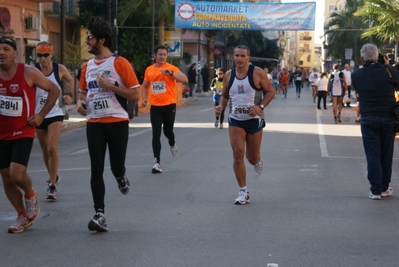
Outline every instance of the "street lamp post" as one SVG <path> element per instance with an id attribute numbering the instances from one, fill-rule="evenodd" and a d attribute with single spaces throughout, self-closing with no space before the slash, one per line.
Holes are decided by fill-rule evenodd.
<path id="1" fill-rule="evenodd" d="M 151 60 L 154 61 L 153 54 L 155 42 L 155 0 L 152 0 L 152 20 L 151 37 L 151 50 L 150 54 L 151 56 Z"/>

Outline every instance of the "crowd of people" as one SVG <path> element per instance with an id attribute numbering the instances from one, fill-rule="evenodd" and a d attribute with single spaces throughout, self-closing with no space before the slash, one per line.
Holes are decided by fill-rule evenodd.
<path id="1" fill-rule="evenodd" d="M 264 109 L 280 91 L 287 98 L 288 87 L 295 82 L 296 97 L 300 98 L 302 87 L 312 88 L 312 99 L 321 110 L 321 100 L 327 110 L 327 96 L 331 97 L 333 108 L 334 123 L 340 123 L 343 105 L 350 107 L 351 88 L 355 90 L 358 97 L 362 138 L 367 162 L 368 179 L 370 184 L 369 198 L 376 200 L 392 195 L 393 189 L 389 185 L 391 180 L 396 118 L 393 114 L 396 106 L 395 91 L 399 84 L 399 78 L 396 68 L 391 65 L 387 56 L 383 57 L 383 62 L 378 62 L 378 48 L 372 44 L 365 44 L 360 51 L 365 66 L 352 71 L 347 64 L 342 71 L 338 64 L 330 75 L 315 68 L 310 72 L 297 67 L 291 74 L 287 68 L 276 67 L 270 72 L 250 64 L 250 48 L 241 44 L 233 50 L 234 67 L 230 70 L 219 68 L 209 86 L 213 93 L 216 128 L 223 128 L 225 109 L 228 109 L 228 128 L 233 160 L 233 169 L 238 186 L 238 196 L 233 203 L 241 206 L 250 202 L 245 163 L 245 157 L 260 176 L 263 168 L 261 149 L 263 130 L 265 126 Z M 86 41 L 87 49 L 94 57 L 82 65 L 80 74 L 77 111 L 87 119 L 86 133 L 90 162 L 90 184 L 94 207 L 94 215 L 87 225 L 89 230 L 99 232 L 108 231 L 105 215 L 105 185 L 103 175 L 107 148 L 112 173 L 119 191 L 124 195 L 129 193 L 130 185 L 125 165 L 129 129 L 128 125 L 140 96 L 142 97 L 142 107 L 150 106 L 153 157 L 151 172 L 155 174 L 162 173 L 161 162 L 161 136 L 162 130 L 167 140 L 172 156 L 177 156 L 178 148 L 174 131 L 177 97 L 175 91 L 176 83 L 195 85 L 196 66 L 192 64 L 187 77 L 179 68 L 167 62 L 168 50 L 166 46 L 155 46 L 153 53 L 155 62 L 146 69 L 139 82 L 137 71 L 127 59 L 112 53 L 113 32 L 108 22 L 98 17 L 92 17 L 88 23 Z M 58 102 L 61 95 L 65 104 L 70 104 L 74 95 L 74 81 L 65 66 L 52 61 L 54 48 L 51 43 L 41 41 L 36 48 L 38 63 L 33 67 L 16 61 L 18 54 L 16 42 L 12 37 L 4 36 L 0 38 L 0 80 L 4 88 L 0 92 L 0 169 L 6 195 L 17 213 L 16 219 L 8 229 L 10 233 L 22 232 L 32 226 L 40 211 L 38 196 L 27 173 L 27 167 L 35 132 L 42 150 L 44 164 L 49 175 L 46 199 L 57 200 L 57 186 L 60 181 L 58 173 L 58 143 L 64 114 Z"/>

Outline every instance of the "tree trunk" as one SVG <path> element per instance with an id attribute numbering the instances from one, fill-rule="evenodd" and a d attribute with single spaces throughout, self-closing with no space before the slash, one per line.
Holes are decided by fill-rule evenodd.
<path id="1" fill-rule="evenodd" d="M 158 19 L 158 45 L 164 45 L 165 37 L 165 16 L 163 16 Z"/>

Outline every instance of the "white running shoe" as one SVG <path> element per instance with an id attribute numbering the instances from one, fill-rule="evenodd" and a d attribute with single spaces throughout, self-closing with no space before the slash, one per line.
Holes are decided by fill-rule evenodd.
<path id="1" fill-rule="evenodd" d="M 369 193 L 369 198 L 373 200 L 381 200 L 381 195 L 376 195 L 372 194 L 371 190 Z"/>
<path id="2" fill-rule="evenodd" d="M 387 187 L 389 188 L 385 191 L 381 193 L 381 197 L 387 197 L 392 195 L 393 194 L 393 190 L 392 187 Z"/>
<path id="3" fill-rule="evenodd" d="M 224 128 L 223 124 L 221 123 L 219 128 L 222 129 Z"/>
<path id="4" fill-rule="evenodd" d="M 31 226 L 32 226 L 33 222 L 28 220 L 29 219 L 24 216 L 18 216 L 14 222 L 8 229 L 8 233 L 18 233 L 23 232 L 23 231 Z"/>
<path id="5" fill-rule="evenodd" d="M 162 170 L 160 164 L 158 163 L 156 158 L 154 158 L 152 170 L 152 173 L 162 173 Z"/>
<path id="6" fill-rule="evenodd" d="M 178 153 L 178 147 L 175 142 L 174 146 L 172 146 L 170 147 L 172 156 L 176 157 Z"/>
<path id="7" fill-rule="evenodd" d="M 260 159 L 254 166 L 253 164 L 255 172 L 259 174 L 257 175 L 260 175 L 263 169 L 263 160 L 261 157 Z"/>
<path id="8" fill-rule="evenodd" d="M 214 127 L 217 128 L 218 128 L 219 122 L 217 119 L 214 124 Z"/>
<path id="9" fill-rule="evenodd" d="M 239 193 L 239 195 L 237 199 L 236 198 L 234 204 L 239 205 L 245 205 L 245 204 L 250 202 L 250 198 L 249 193 L 248 191 L 240 190 Z"/>
<path id="10" fill-rule="evenodd" d="M 32 189 L 34 192 L 34 197 L 33 195 L 30 199 L 24 198 L 25 200 L 26 212 L 27 212 L 26 216 L 29 221 L 33 221 L 39 214 L 40 213 L 40 209 L 39 205 L 36 191 L 33 189 Z"/>

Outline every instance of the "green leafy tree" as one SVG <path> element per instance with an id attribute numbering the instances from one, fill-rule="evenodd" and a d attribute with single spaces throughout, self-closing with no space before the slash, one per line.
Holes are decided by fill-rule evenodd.
<path id="1" fill-rule="evenodd" d="M 345 7 L 340 13 L 331 13 L 330 21 L 325 26 L 325 35 L 329 45 L 325 44 L 328 51 L 328 56 L 331 56 L 344 62 L 345 58 L 345 48 L 353 48 L 355 64 L 360 64 L 360 47 L 369 41 L 361 37 L 363 31 L 368 28 L 368 25 L 358 17 L 354 16 L 354 13 L 363 5 L 363 1 L 355 0 L 347 0 Z"/>
<path id="2" fill-rule="evenodd" d="M 369 37 L 374 36 L 380 40 L 383 41 L 395 42 L 396 44 L 399 40 L 399 0 L 367 0 L 363 6 L 359 8 L 359 9 L 354 15 L 358 17 L 365 23 L 370 23 L 371 27 L 363 32 L 362 37 Z"/>

